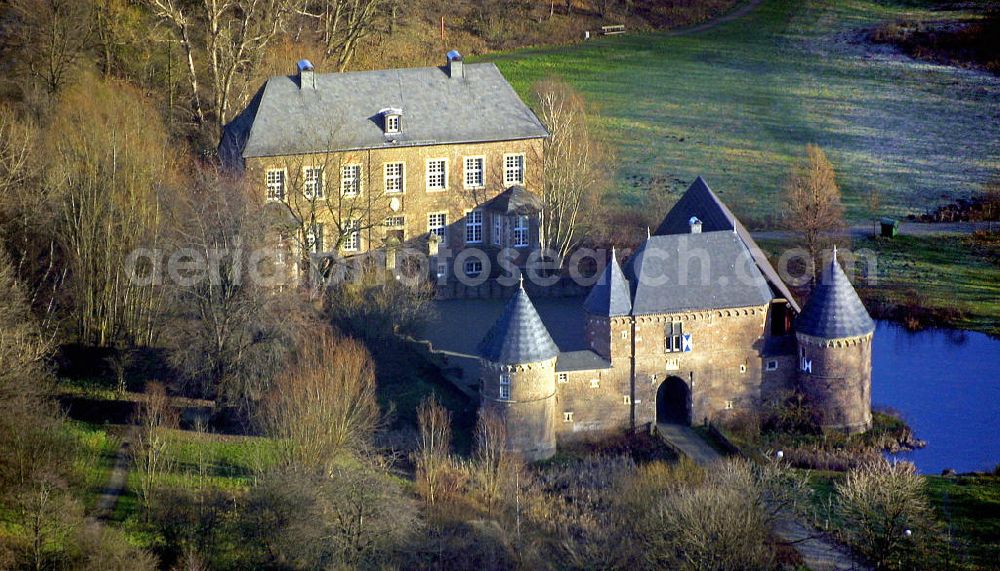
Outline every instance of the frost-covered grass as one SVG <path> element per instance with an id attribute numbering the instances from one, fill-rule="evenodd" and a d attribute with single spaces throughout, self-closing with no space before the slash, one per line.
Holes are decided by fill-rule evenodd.
<path id="1" fill-rule="evenodd" d="M 851 218 L 862 219 L 864 198 L 872 187 L 881 191 L 884 214 L 920 213 L 947 198 L 967 196 L 1000 169 L 1000 79 L 986 74 L 911 61 L 882 46 L 872 46 L 861 40 L 862 31 L 895 17 L 944 19 L 949 13 L 929 10 L 927 2 L 877 2 L 870 0 L 767 0 L 750 15 L 702 33 L 677 36 L 666 33 L 617 36 L 560 48 L 530 49 L 489 56 L 526 99 L 535 81 L 551 76 L 560 76 L 581 90 L 595 111 L 595 126 L 614 149 L 619 167 L 616 194 L 627 202 L 635 202 L 650 189 L 677 194 L 700 173 L 741 216 L 767 223 L 777 208 L 774 200 L 792 161 L 803 153 L 806 142 L 822 144 L 837 169 Z"/>

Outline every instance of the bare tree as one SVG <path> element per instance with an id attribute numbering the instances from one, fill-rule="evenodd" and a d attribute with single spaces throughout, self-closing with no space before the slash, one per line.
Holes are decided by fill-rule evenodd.
<path id="1" fill-rule="evenodd" d="M 219 140 L 222 126 L 229 121 L 232 108 L 243 101 L 233 101 L 237 93 L 248 94 L 247 83 L 253 78 L 267 48 L 278 35 L 290 9 L 291 0 L 201 0 L 189 3 L 178 0 L 144 0 L 158 20 L 172 30 L 184 54 L 192 100 L 193 114 L 199 125 L 208 128 L 208 134 L 214 142 Z M 202 92 L 207 89 L 207 104 L 203 102 Z"/>
<path id="2" fill-rule="evenodd" d="M 843 531 L 851 544 L 874 565 L 875 569 L 911 568 L 919 544 L 929 545 L 934 539 L 933 534 L 928 532 L 933 521 L 933 514 L 926 495 L 924 479 L 919 476 L 912 464 L 903 462 L 892 463 L 881 457 L 850 471 L 844 481 L 836 484 L 838 515 L 844 520 Z"/>
<path id="3" fill-rule="evenodd" d="M 168 442 L 164 431 L 176 426 L 178 418 L 175 410 L 171 407 L 169 399 L 162 384 L 155 382 L 147 384 L 143 401 L 138 415 L 134 441 L 131 451 L 136 470 L 139 475 L 139 495 L 148 515 L 151 506 L 152 496 L 162 474 L 168 470 L 170 465 L 170 457 L 168 453 Z"/>
<path id="4" fill-rule="evenodd" d="M 417 409 L 417 417 L 420 436 L 420 446 L 414 454 L 418 481 L 422 486 L 422 490 L 428 503 L 434 505 L 440 498 L 440 489 L 449 461 L 451 434 L 451 413 L 445 408 L 432 395 L 423 400 Z"/>
<path id="5" fill-rule="evenodd" d="M 358 452 L 368 447 L 374 432 L 382 422 L 375 391 L 375 369 L 370 355 L 363 345 L 351 339 L 338 337 L 328 330 L 319 329 L 309 340 L 297 347 L 293 364 L 277 379 L 263 406 L 263 421 L 269 433 L 281 440 L 283 460 L 286 465 L 324 471 L 330 469 L 339 455 Z"/>
<path id="6" fill-rule="evenodd" d="M 269 389 L 271 380 L 283 365 L 304 323 L 309 323 L 312 313 L 293 289 L 284 288 L 285 276 L 279 252 L 264 248 L 267 223 L 261 202 L 244 186 L 209 170 L 197 173 L 193 186 L 176 193 L 172 211 L 176 260 L 201 265 L 206 271 L 190 275 L 179 275 L 167 283 L 173 311 L 168 330 L 171 360 L 197 392 L 237 406 L 247 414 Z"/>
<path id="7" fill-rule="evenodd" d="M 844 227 L 843 210 L 840 191 L 835 179 L 835 173 L 832 165 L 821 148 L 810 143 L 806 148 L 806 160 L 794 167 L 784 186 L 785 220 L 787 227 L 799 235 L 815 266 L 825 241 L 836 238 L 829 236 Z"/>
<path id="8" fill-rule="evenodd" d="M 315 31 L 325 47 L 327 56 L 335 59 L 338 71 L 345 71 L 351 63 L 360 42 L 375 32 L 380 18 L 386 12 L 382 9 L 388 4 L 387 0 L 298 0 L 295 11 L 298 15 L 316 22 Z M 395 3 L 390 9 L 395 10 Z"/>
<path id="9" fill-rule="evenodd" d="M 719 464 L 699 483 L 680 485 L 665 493 L 650 497 L 644 511 L 634 525 L 636 539 L 642 548 L 642 556 L 650 567 L 713 570 L 766 569 L 774 565 L 774 554 L 768 543 L 774 506 L 770 503 L 783 478 L 775 479 L 781 470 L 760 471 L 748 462 L 736 460 Z"/>
<path id="10" fill-rule="evenodd" d="M 865 205 L 867 209 L 873 225 L 873 236 L 877 235 L 878 223 L 879 218 L 878 214 L 881 204 L 881 194 L 877 187 L 871 187 L 866 196 Z"/>
<path id="11" fill-rule="evenodd" d="M 47 138 L 45 179 L 40 193 L 52 192 L 51 199 L 61 206 L 55 238 L 60 245 L 70 277 L 67 287 L 74 329 L 81 342 L 107 346 L 118 340 L 141 345 L 151 343 L 156 333 L 155 322 L 162 300 L 161 291 L 149 284 L 139 284 L 129 276 L 125 262 L 137 247 L 155 248 L 162 237 L 162 215 L 158 193 L 159 186 L 170 179 L 173 157 L 166 134 L 156 112 L 134 91 L 122 85 L 94 82 L 80 85 L 65 95 L 55 113 Z"/>
<path id="12" fill-rule="evenodd" d="M 407 495 L 379 457 L 355 458 L 349 465 L 332 466 L 327 472 L 287 468 L 270 473 L 262 485 L 251 492 L 254 516 L 263 513 L 275 514 L 265 520 L 269 527 L 264 538 L 269 550 L 294 568 L 309 569 L 333 568 L 386 567 L 394 551 L 402 548 L 421 528 L 414 500 Z"/>
<path id="13" fill-rule="evenodd" d="M 11 4 L 9 14 L 13 21 L 8 23 L 5 41 L 13 61 L 21 65 L 20 71 L 33 82 L 37 82 L 43 91 L 50 96 L 58 93 L 69 84 L 81 67 L 93 37 L 93 3 L 89 0 L 14 0 Z"/>
<path id="14" fill-rule="evenodd" d="M 541 117 L 551 134 L 544 146 L 544 182 L 542 196 L 544 206 L 541 225 L 542 246 L 555 250 L 563 260 L 570 250 L 579 243 L 587 213 L 607 180 L 607 164 L 602 148 L 589 132 L 586 109 L 582 96 L 570 85 L 560 80 L 548 80 L 536 84 L 534 89 Z"/>
<path id="15" fill-rule="evenodd" d="M 516 485 L 515 478 L 521 467 L 521 461 L 507 449 L 507 435 L 506 426 L 501 413 L 491 408 L 481 408 L 477 422 L 474 438 L 474 479 L 489 513 L 493 514 L 502 502 L 505 491 Z"/>

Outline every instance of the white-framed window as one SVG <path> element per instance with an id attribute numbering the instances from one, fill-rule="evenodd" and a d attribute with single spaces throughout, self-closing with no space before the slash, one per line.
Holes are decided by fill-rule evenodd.
<path id="1" fill-rule="evenodd" d="M 400 228 L 405 227 L 405 216 L 399 215 L 397 216 L 390 216 L 386 218 L 384 222 L 384 226 L 391 228 Z"/>
<path id="2" fill-rule="evenodd" d="M 385 133 L 399 133 L 401 129 L 401 116 L 394 114 L 386 114 L 385 117 Z"/>
<path id="3" fill-rule="evenodd" d="M 360 220 L 348 220 L 345 225 L 345 232 L 346 236 L 342 248 L 344 251 L 355 252 L 360 250 Z"/>
<path id="4" fill-rule="evenodd" d="M 731 410 L 735 408 L 735 402 L 731 400 L 726 400 L 724 404 L 724 408 L 727 410 Z"/>
<path id="5" fill-rule="evenodd" d="M 631 397 L 630 395 L 623 395 L 623 404 L 626 405 L 630 405 L 632 404 Z"/>
<path id="6" fill-rule="evenodd" d="M 626 330 L 621 332 L 621 337 L 623 340 L 627 340 L 628 338 L 628 331 Z"/>
<path id="7" fill-rule="evenodd" d="M 502 400 L 510 400 L 511 396 L 511 380 L 510 375 L 505 373 L 500 375 L 499 392 L 499 398 Z"/>
<path id="8" fill-rule="evenodd" d="M 595 378 L 590 380 L 590 385 L 592 389 L 596 389 L 600 387 L 600 380 Z"/>
<path id="9" fill-rule="evenodd" d="M 361 190 L 361 165 L 353 164 L 343 166 L 341 173 L 341 191 L 344 196 L 357 196 Z"/>
<path id="10" fill-rule="evenodd" d="M 481 260 L 473 258 L 465 261 L 464 264 L 464 271 L 467 276 L 473 278 L 478 277 L 482 273 L 483 269 L 483 264 Z"/>
<path id="11" fill-rule="evenodd" d="M 285 190 L 287 174 L 285 169 L 282 168 L 278 169 L 268 169 L 266 172 L 266 197 L 268 201 L 283 201 L 285 197 Z"/>
<path id="12" fill-rule="evenodd" d="M 769 360 L 766 364 L 766 370 L 770 371 L 777 370 L 778 368 L 778 361 L 776 360 Z"/>
<path id="13" fill-rule="evenodd" d="M 480 188 L 484 186 L 485 157 L 465 157 L 464 162 L 464 186 L 467 188 Z"/>
<path id="14" fill-rule="evenodd" d="M 525 176 L 525 154 L 509 154 L 504 156 L 504 186 L 507 187 L 517 184 L 524 184 Z"/>
<path id="15" fill-rule="evenodd" d="M 568 377 L 568 373 L 558 373 L 557 377 L 558 383 L 563 384 L 565 384 L 569 382 Z"/>
<path id="16" fill-rule="evenodd" d="M 504 223 L 504 217 L 498 213 L 493 213 L 492 222 L 492 244 L 498 246 L 503 245 Z"/>
<path id="17" fill-rule="evenodd" d="M 323 198 L 323 168 L 314 166 L 310 167 L 303 167 L 303 193 L 306 199 L 311 200 L 319 198 Z"/>
<path id="18" fill-rule="evenodd" d="M 405 165 L 401 162 L 395 162 L 384 164 L 384 187 L 386 193 L 400 193 L 404 192 L 404 179 Z"/>
<path id="19" fill-rule="evenodd" d="M 681 352 L 683 349 L 683 327 L 681 322 L 671 322 L 666 324 L 665 331 L 666 335 L 665 340 L 665 352 Z"/>
<path id="20" fill-rule="evenodd" d="M 447 213 L 430 213 L 428 216 L 428 232 L 438 235 L 443 241 L 446 237 L 447 225 Z"/>
<path id="21" fill-rule="evenodd" d="M 428 159 L 426 165 L 426 183 L 428 191 L 437 191 L 446 190 L 447 186 L 447 159 Z"/>
<path id="22" fill-rule="evenodd" d="M 565 411 L 563 414 L 563 421 L 567 423 L 569 423 L 573 422 L 573 412 L 569 411 Z"/>
<path id="23" fill-rule="evenodd" d="M 481 210 L 471 210 L 466 215 L 466 233 L 465 240 L 467 244 L 475 244 L 482 243 L 483 239 L 483 214 Z"/>
<path id="24" fill-rule="evenodd" d="M 747 368 L 745 364 L 741 364 L 740 367 L 740 374 L 745 373 L 747 372 Z"/>
<path id="25" fill-rule="evenodd" d="M 310 226 L 306 232 L 306 247 L 309 252 L 316 253 L 324 251 L 324 225 L 321 223 L 315 223 Z"/>
<path id="26" fill-rule="evenodd" d="M 515 225 L 513 231 L 515 247 L 525 247 L 529 245 L 529 217 L 526 215 L 517 215 L 515 218 Z"/>

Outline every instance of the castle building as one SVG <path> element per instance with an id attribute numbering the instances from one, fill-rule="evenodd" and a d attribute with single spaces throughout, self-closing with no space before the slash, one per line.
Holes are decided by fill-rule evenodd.
<path id="1" fill-rule="evenodd" d="M 875 325 L 835 258 L 825 269 L 818 285 L 801 313 L 790 291 L 742 225 L 699 176 L 654 232 L 621 267 L 614 252 L 601 277 L 583 303 L 585 351 L 559 351 L 522 286 L 508 303 L 502 315 L 480 345 L 482 406 L 498 408 L 506 419 L 510 448 L 534 460 L 551 457 L 559 440 L 595 431 L 644 428 L 660 423 L 690 424 L 722 420 L 737 412 L 759 409 L 767 400 L 794 389 L 806 394 L 819 413 L 817 421 L 823 428 L 857 432 L 870 428 L 871 343 Z"/>
<path id="2" fill-rule="evenodd" d="M 466 64 L 459 53 L 452 51 L 444 66 L 337 73 L 317 73 L 307 59 L 298 62 L 296 75 L 270 77 L 239 115 L 226 126 L 219 147 L 220 158 L 229 171 L 242 174 L 287 224 L 278 242 L 315 256 L 353 256 L 397 244 L 443 255 L 439 262 L 454 261 L 462 250 L 473 249 L 494 257 L 507 247 L 517 253 L 516 263 L 522 263 L 539 245 L 539 221 L 544 145 L 549 133 L 492 63 Z M 484 260 L 472 256 L 453 269 L 474 278 L 484 271 Z M 455 264 L 441 263 L 434 270 L 444 279 Z"/>

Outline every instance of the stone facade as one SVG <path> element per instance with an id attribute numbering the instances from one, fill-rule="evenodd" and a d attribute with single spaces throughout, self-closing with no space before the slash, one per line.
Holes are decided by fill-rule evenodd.
<path id="1" fill-rule="evenodd" d="M 490 216 L 483 215 L 480 242 L 466 243 L 466 213 L 501 194 L 509 185 L 504 184 L 504 160 L 509 155 L 524 156 L 523 186 L 530 192 L 540 193 L 542 184 L 543 138 L 484 143 L 394 147 L 304 155 L 246 158 L 246 177 L 263 196 L 267 197 L 267 172 L 276 169 L 284 172 L 285 187 L 283 201 L 303 220 L 314 214 L 316 222 L 324 225 L 322 252 L 333 251 L 340 243 L 339 253 L 349 255 L 383 247 L 388 236 L 393 235 L 406 244 L 427 248 L 418 242 L 429 235 L 429 215 L 442 213 L 446 218 L 446 239 L 438 247 L 456 253 L 470 245 L 488 250 L 493 249 L 493 221 Z M 323 199 L 305 199 L 305 169 L 311 167 L 323 169 Z M 468 187 L 465 183 L 465 158 L 482 157 L 484 166 L 483 186 Z M 445 189 L 428 188 L 428 160 L 446 160 Z M 403 163 L 402 192 L 386 192 L 386 164 Z M 359 167 L 360 187 L 355 195 L 345 196 L 341 192 L 344 167 Z M 358 248 L 344 249 L 351 242 L 338 230 L 347 220 L 362 219 Z M 537 215 L 529 219 L 529 250 L 539 243 Z M 390 218 L 397 218 L 392 227 L 381 223 Z"/>
<path id="2" fill-rule="evenodd" d="M 483 407 L 497 410 L 505 420 L 506 426 L 508 447 L 530 461 L 549 459 L 556 452 L 556 393 L 555 358 L 540 362 L 509 366 L 485 362 L 482 368 L 481 401 Z M 501 394 L 501 382 L 509 387 L 509 394 Z"/>
<path id="3" fill-rule="evenodd" d="M 872 334 L 842 339 L 823 339 L 804 334 L 797 333 L 800 364 L 799 387 L 807 397 L 818 414 L 818 421 L 824 428 L 840 430 L 852 433 L 863 432 L 871 427 L 871 350 Z"/>
<path id="4" fill-rule="evenodd" d="M 549 450 L 551 439 L 565 440 L 600 431 L 627 429 L 647 430 L 660 423 L 697 424 L 723 421 L 742 412 L 759 412 L 764 404 L 797 390 L 805 394 L 817 413 L 817 423 L 825 429 L 859 432 L 871 427 L 871 343 L 874 325 L 835 258 L 802 312 L 763 256 L 754 256 L 755 243 L 700 179 L 667 217 L 692 221 L 689 235 L 652 236 L 635 252 L 623 271 L 613 253 L 609 264 L 583 304 L 585 321 L 582 333 L 586 351 L 558 352 L 522 286 L 508 307 L 519 307 L 519 319 L 501 318 L 504 336 L 523 350 L 539 339 L 554 360 L 542 366 L 526 364 L 527 376 L 511 376 L 511 383 L 523 382 L 528 395 L 504 404 L 512 448 L 538 456 L 537 450 Z M 704 252 L 705 282 L 682 281 L 669 263 L 688 246 L 688 237 Z M 483 354 L 483 406 L 494 406 L 498 365 Z M 703 303 L 702 309 L 675 311 L 669 310 Z M 701 217 L 711 224 L 709 232 L 703 233 Z M 516 359 L 507 366 L 509 370 L 520 371 Z M 699 217 L 675 209 L 692 209 Z"/>

